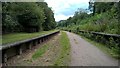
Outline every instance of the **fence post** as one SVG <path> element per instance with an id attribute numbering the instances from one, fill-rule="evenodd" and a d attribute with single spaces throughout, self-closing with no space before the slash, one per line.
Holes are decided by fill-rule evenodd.
<path id="1" fill-rule="evenodd" d="M 18 55 L 21 55 L 22 53 L 22 45 L 18 46 Z"/>
<path id="2" fill-rule="evenodd" d="M 2 51 L 2 56 L 3 54 L 2 58 L 2 62 L 5 63 L 7 62 L 7 57 L 6 50 Z"/>
<path id="3" fill-rule="evenodd" d="M 32 49 L 31 42 L 29 42 L 28 45 L 28 49 L 32 50 L 30 49 Z"/>

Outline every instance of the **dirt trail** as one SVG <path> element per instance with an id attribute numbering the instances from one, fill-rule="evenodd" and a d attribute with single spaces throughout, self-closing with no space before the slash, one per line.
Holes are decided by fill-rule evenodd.
<path id="1" fill-rule="evenodd" d="M 69 40 L 70 38 L 71 48 L 71 62 L 70 66 L 118 66 L 118 61 L 105 54 L 96 47 L 89 43 L 83 39 L 78 35 L 74 34 L 75 33 L 66 32 L 68 36 Z"/>

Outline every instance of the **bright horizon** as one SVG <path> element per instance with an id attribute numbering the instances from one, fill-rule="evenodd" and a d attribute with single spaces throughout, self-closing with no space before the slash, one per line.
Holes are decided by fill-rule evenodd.
<path id="1" fill-rule="evenodd" d="M 47 2 L 49 7 L 51 7 L 54 12 L 55 21 L 66 20 L 68 18 L 73 16 L 75 12 L 75 10 L 76 12 L 78 8 L 87 9 L 88 9 L 89 3 L 88 4 L 89 0 L 80 0 L 82 1 L 78 0 L 45 0 L 45 2 Z"/>

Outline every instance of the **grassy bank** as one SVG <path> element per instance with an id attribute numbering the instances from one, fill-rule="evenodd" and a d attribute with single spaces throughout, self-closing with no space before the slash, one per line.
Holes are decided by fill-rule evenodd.
<path id="1" fill-rule="evenodd" d="M 55 37 L 48 42 L 43 45 L 34 52 L 34 54 L 33 54 L 31 59 L 35 61 L 36 63 L 36 64 L 44 66 L 48 65 L 46 66 L 68 66 L 70 61 L 70 45 L 69 40 L 66 33 L 61 31 L 59 35 Z M 43 59 L 45 60 L 40 60 Z"/>
<path id="2" fill-rule="evenodd" d="M 55 61 L 54 65 L 57 66 L 67 66 L 69 64 L 70 60 L 70 43 L 66 33 L 65 32 L 61 32 L 60 43 L 60 54 L 56 61 Z"/>
<path id="3" fill-rule="evenodd" d="M 2 44 L 14 43 L 15 42 L 23 40 L 28 39 L 39 36 L 46 34 L 51 33 L 57 30 L 52 30 L 50 31 L 45 31 L 33 33 L 14 33 L 3 35 L 2 36 Z"/>
<path id="4" fill-rule="evenodd" d="M 35 60 L 40 57 L 48 50 L 49 46 L 50 45 L 45 45 L 40 48 L 33 54 L 32 59 Z"/>
<path id="5" fill-rule="evenodd" d="M 120 55 L 113 49 L 111 49 L 105 46 L 104 44 L 98 43 L 87 38 L 83 36 L 80 36 L 83 38 L 87 41 L 94 45 L 104 52 L 104 53 L 109 54 L 107 55 L 114 57 L 112 58 L 120 59 Z"/>

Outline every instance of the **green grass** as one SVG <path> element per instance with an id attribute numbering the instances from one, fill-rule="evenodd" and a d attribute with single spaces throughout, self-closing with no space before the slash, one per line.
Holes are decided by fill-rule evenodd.
<path id="1" fill-rule="evenodd" d="M 48 50 L 49 46 L 50 45 L 44 45 L 38 49 L 37 50 L 32 56 L 32 59 L 35 60 L 40 57 Z"/>
<path id="2" fill-rule="evenodd" d="M 61 32 L 61 34 L 59 38 L 59 43 L 60 41 L 59 46 L 60 50 L 56 53 L 58 53 L 58 56 L 53 60 L 51 61 L 53 61 L 52 65 L 55 66 L 67 66 L 69 64 L 70 60 L 70 43 L 66 33 L 65 32 Z M 33 61 L 34 60 L 37 60 L 38 58 L 43 56 L 43 55 L 49 48 L 51 44 L 46 44 L 44 45 L 38 49 L 37 50 L 32 56 Z M 56 44 L 55 43 L 55 45 L 56 45 Z"/>
<path id="3" fill-rule="evenodd" d="M 2 45 L 2 36 L 0 34 L 0 45 Z"/>
<path id="4" fill-rule="evenodd" d="M 54 64 L 56 66 L 67 66 L 69 64 L 70 60 L 70 43 L 66 33 L 65 32 L 61 32 L 60 43 L 61 48 L 59 49 L 61 49 L 59 57 L 57 58 Z"/>
<path id="5" fill-rule="evenodd" d="M 14 43 L 15 42 L 23 40 L 28 39 L 39 36 L 46 34 L 51 33 L 57 30 L 52 30 L 50 31 L 45 31 L 33 33 L 16 33 L 6 34 L 2 36 L 2 44 Z M 1 40 L 1 39 L 0 38 L 0 40 Z"/>
<path id="6" fill-rule="evenodd" d="M 89 39 L 84 37 L 85 36 L 81 36 L 81 37 L 92 44 L 97 47 L 102 51 L 108 55 L 116 59 L 119 59 L 120 57 L 118 53 L 117 53 L 113 50 L 105 46 L 104 44 L 98 43 Z"/>

